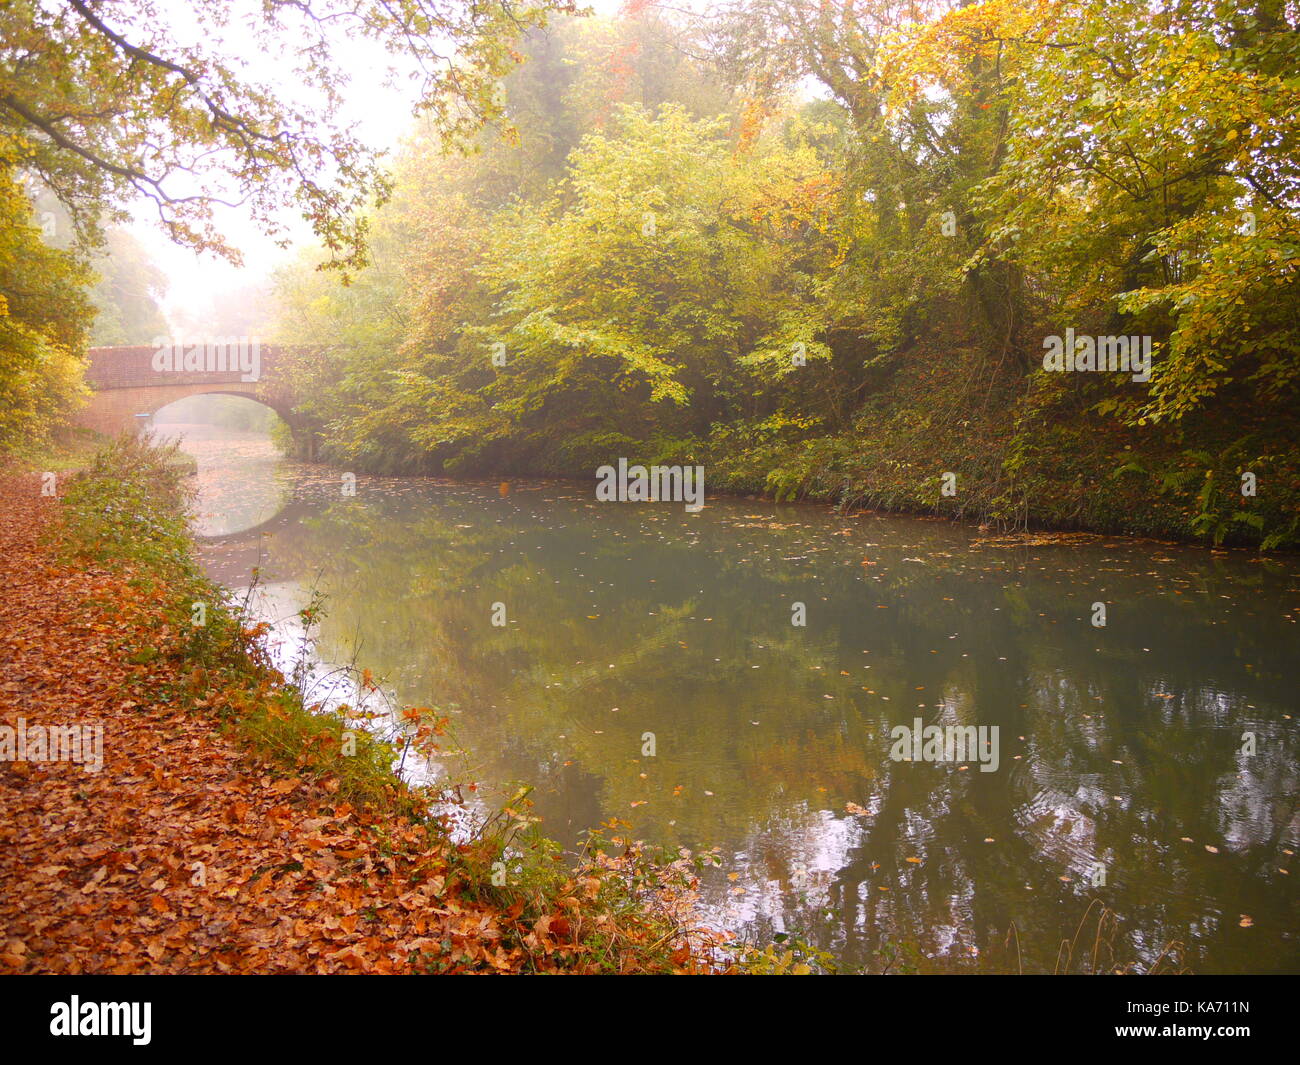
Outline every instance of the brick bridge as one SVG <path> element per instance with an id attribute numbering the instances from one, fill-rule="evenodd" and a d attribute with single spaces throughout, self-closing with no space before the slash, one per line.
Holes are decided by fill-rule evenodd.
<path id="1" fill-rule="evenodd" d="M 296 402 L 284 373 L 289 351 L 277 345 L 239 346 L 232 344 L 206 351 L 179 347 L 169 351 L 156 345 L 89 348 L 87 355 L 86 381 L 92 390 L 91 402 L 75 418 L 77 424 L 111 436 L 150 425 L 152 416 L 164 406 L 187 397 L 209 394 L 235 395 L 254 400 L 274 410 L 290 427 L 300 457 L 314 458 L 316 437 L 312 427 L 292 410 Z"/>

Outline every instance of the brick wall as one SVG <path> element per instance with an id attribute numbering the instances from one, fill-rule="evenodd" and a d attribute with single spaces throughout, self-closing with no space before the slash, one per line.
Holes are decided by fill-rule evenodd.
<path id="1" fill-rule="evenodd" d="M 91 388 L 98 391 L 156 385 L 223 384 L 245 385 L 238 370 L 215 372 L 158 371 L 152 367 L 156 348 L 152 345 L 90 348 L 88 352 L 86 379 Z M 273 378 L 281 350 L 277 345 L 260 345 L 260 379 Z"/>

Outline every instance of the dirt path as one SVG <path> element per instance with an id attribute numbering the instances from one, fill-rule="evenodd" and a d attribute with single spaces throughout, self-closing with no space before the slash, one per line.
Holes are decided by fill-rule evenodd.
<path id="1" fill-rule="evenodd" d="M 289 778 L 250 758 L 189 700 L 165 698 L 171 667 L 161 661 L 131 665 L 127 648 L 156 640 L 157 619 L 122 577 L 59 565 L 39 546 L 39 533 L 58 513 L 33 476 L 0 476 L 0 723 L 16 731 L 22 718 L 30 745 L 36 727 L 102 725 L 102 769 L 98 773 L 68 761 L 0 760 L 0 971 L 29 973 L 400 972 L 412 969 L 506 971 L 519 969 L 526 951 L 501 948 L 500 914 L 457 895 L 446 877 L 447 865 L 414 826 L 376 820 L 332 798 L 323 786 Z M 549 954 L 555 944 L 538 941 L 538 954 Z"/>

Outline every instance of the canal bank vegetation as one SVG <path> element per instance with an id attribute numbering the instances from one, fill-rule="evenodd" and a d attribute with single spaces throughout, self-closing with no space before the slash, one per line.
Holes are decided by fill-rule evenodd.
<path id="1" fill-rule="evenodd" d="M 106 634 L 112 666 L 83 659 L 68 676 L 95 676 L 96 705 L 79 708 L 104 718 L 110 741 L 128 728 L 115 717 L 167 717 L 166 733 L 184 720 L 193 764 L 130 765 L 87 780 L 81 794 L 102 786 L 120 806 L 142 805 L 132 783 L 163 773 L 174 795 L 171 826 L 188 816 L 185 786 L 204 817 L 243 821 L 273 798 L 267 821 L 281 831 L 252 857 L 225 870 L 218 898 L 230 901 L 224 943 L 241 943 L 241 926 L 256 940 L 258 964 L 234 961 L 237 950 L 188 959 L 169 949 L 130 959 L 130 971 L 604 972 L 722 972 L 734 967 L 720 933 L 701 928 L 690 907 L 696 864 L 686 855 L 649 854 L 612 824 L 593 834 L 582 856 L 565 855 L 537 832 L 524 792 L 467 831 L 453 832 L 447 805 L 458 786 L 431 795 L 407 785 L 393 769 L 403 752 L 435 753 L 446 723 L 430 708 L 404 708 L 397 742 L 352 706 L 314 704 L 301 686 L 272 667 L 265 650 L 266 624 L 254 624 L 201 573 L 190 550 L 184 479 L 164 448 L 124 438 L 104 449 L 60 488 L 57 520 L 44 525 L 41 572 L 84 596 L 75 617 L 63 621 L 77 632 Z M 145 912 L 186 911 L 198 889 L 174 868 Z M 64 971 L 53 957 L 63 945 L 50 940 L 38 953 L 35 938 L 27 971 Z M 295 925 L 294 935 L 267 944 L 263 927 L 269 917 Z M 309 905 L 303 918 L 295 906 L 319 893 L 348 903 L 338 911 Z M 782 954 L 755 952 L 759 969 L 785 965 Z M 238 763 L 224 757 L 218 734 L 237 740 Z M 379 690 L 361 670 L 360 687 Z M 148 943 L 166 934 L 151 927 Z"/>
<path id="2" fill-rule="evenodd" d="M 395 170 L 393 201 L 372 216 L 373 265 L 341 289 L 308 258 L 280 278 L 279 339 L 322 348 L 299 366 L 305 412 L 322 428 L 325 456 L 347 468 L 386 472 L 590 476 L 614 461 L 705 465 L 710 489 L 940 514 L 1012 527 L 1076 528 L 1278 548 L 1300 544 L 1300 318 L 1300 177 L 1293 166 L 1300 129 L 1299 38 L 1286 4 L 1123 0 L 996 0 L 926 9 L 876 2 L 730 0 L 698 19 L 636 3 L 617 18 L 562 19 L 524 40 L 525 61 L 505 79 L 503 120 L 480 136 L 475 155 L 449 155 L 427 131 L 413 136 Z M 1076 340 L 1078 360 L 1046 360 L 1065 336 Z"/>

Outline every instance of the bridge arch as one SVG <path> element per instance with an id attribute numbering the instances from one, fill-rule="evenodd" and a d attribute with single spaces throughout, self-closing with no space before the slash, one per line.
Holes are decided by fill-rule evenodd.
<path id="1" fill-rule="evenodd" d="M 284 348 L 255 344 L 254 373 L 239 370 L 238 360 L 229 360 L 235 369 L 183 369 L 166 366 L 167 361 L 156 358 L 159 349 L 157 345 L 89 348 L 86 378 L 92 391 L 90 402 L 75 418 L 76 423 L 106 435 L 135 432 L 162 408 L 180 399 L 209 394 L 226 394 L 254 400 L 276 412 L 290 429 L 299 457 L 314 459 L 317 439 L 315 428 L 294 412 L 295 398 L 287 383 L 283 365 L 288 359 Z"/>
<path id="2" fill-rule="evenodd" d="M 253 391 L 240 391 L 232 387 L 224 387 L 195 385 L 189 391 L 166 398 L 165 402 L 159 404 L 150 411 L 140 411 L 138 415 L 147 413 L 152 417 L 165 410 L 173 404 L 181 400 L 201 396 L 231 396 L 251 401 L 273 412 L 292 429 L 294 418 L 293 411 L 282 403 L 257 394 Z"/>

